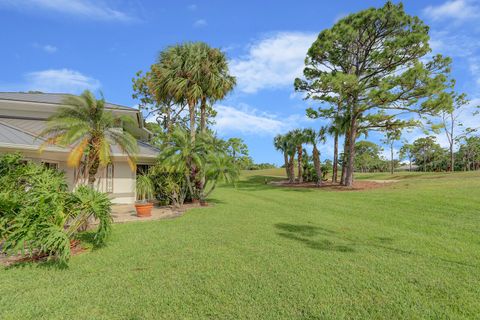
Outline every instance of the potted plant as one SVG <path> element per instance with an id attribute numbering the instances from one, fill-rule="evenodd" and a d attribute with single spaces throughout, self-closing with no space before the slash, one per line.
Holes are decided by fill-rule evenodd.
<path id="1" fill-rule="evenodd" d="M 153 198 L 154 189 L 154 185 L 151 179 L 146 175 L 139 175 L 136 179 L 136 192 L 137 200 L 135 204 L 136 211 L 138 217 L 147 217 L 151 216 L 151 212 L 153 207 L 153 203 L 148 201 Z"/>

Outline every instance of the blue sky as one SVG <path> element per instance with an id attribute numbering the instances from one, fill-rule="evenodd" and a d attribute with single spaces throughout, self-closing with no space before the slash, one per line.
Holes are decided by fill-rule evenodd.
<path id="1" fill-rule="evenodd" d="M 296 127 L 319 127 L 321 122 L 305 118 L 305 107 L 313 105 L 294 93 L 292 84 L 295 77 L 300 76 L 306 51 L 320 31 L 333 25 L 336 20 L 346 15 L 371 6 L 382 6 L 385 1 L 286 1 L 282 0 L 248 1 L 204 1 L 26 0 L 0 0 L 0 36 L 2 43 L 0 54 L 0 91 L 15 91 L 38 90 L 46 92 L 63 92 L 78 93 L 86 89 L 102 92 L 108 101 L 129 106 L 137 104 L 132 98 L 131 80 L 137 70 L 147 70 L 161 50 L 167 46 L 186 41 L 204 41 L 225 51 L 229 58 L 231 71 L 237 78 L 238 86 L 226 99 L 217 104 L 218 114 L 215 127 L 221 137 L 239 136 L 245 140 L 255 161 L 281 163 L 283 157 L 272 148 L 272 137 Z M 434 51 L 453 57 L 453 73 L 457 81 L 457 90 L 468 93 L 472 106 L 480 104 L 480 0 L 433 1 L 403 1 L 407 12 L 420 17 L 431 26 L 431 45 Z M 478 120 L 471 117 L 469 108 L 461 115 L 466 126 L 478 126 Z M 332 148 L 330 139 L 321 149 L 324 158 L 331 158 Z M 419 129 L 404 135 L 410 142 L 423 134 Z M 368 139 L 378 142 L 381 136 L 373 133 Z M 446 146 L 446 140 L 441 134 L 437 141 Z"/>

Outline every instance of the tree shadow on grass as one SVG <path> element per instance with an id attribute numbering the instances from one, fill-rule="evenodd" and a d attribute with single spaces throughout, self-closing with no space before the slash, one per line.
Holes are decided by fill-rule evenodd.
<path id="1" fill-rule="evenodd" d="M 299 242 L 312 249 L 318 250 L 344 252 L 355 252 L 354 247 L 368 247 L 391 252 L 397 254 L 404 256 L 410 255 L 426 259 L 436 259 L 451 264 L 461 265 L 467 267 L 478 268 L 478 265 L 463 261 L 457 261 L 452 259 L 448 259 L 438 256 L 433 256 L 422 254 L 409 250 L 393 247 L 394 238 L 388 237 L 378 236 L 368 240 L 354 239 L 350 239 L 332 230 L 317 226 L 311 225 L 299 225 L 282 223 L 278 223 L 273 226 L 281 231 L 276 234 L 287 239 Z M 348 243 L 341 245 L 335 244 L 335 241 L 327 238 L 335 238 Z"/>
<path id="2" fill-rule="evenodd" d="M 327 237 L 335 236 L 336 232 L 328 229 L 316 226 L 306 225 L 298 225 L 282 223 L 273 225 L 282 232 L 277 232 L 277 234 L 282 237 L 287 239 L 294 240 L 303 244 L 310 248 L 317 250 L 333 251 L 344 252 L 354 252 L 353 248 L 349 245 L 339 245 L 327 239 L 312 239 L 320 236 Z"/>
<path id="3" fill-rule="evenodd" d="M 271 182 L 280 181 L 286 180 L 283 178 L 267 176 L 251 176 L 242 181 L 237 182 L 237 189 L 244 191 L 252 191 L 269 190 L 273 189 L 288 192 L 298 192 L 302 193 L 313 192 L 313 190 L 309 188 L 295 188 L 295 186 L 289 187 L 280 187 L 270 184 Z"/>

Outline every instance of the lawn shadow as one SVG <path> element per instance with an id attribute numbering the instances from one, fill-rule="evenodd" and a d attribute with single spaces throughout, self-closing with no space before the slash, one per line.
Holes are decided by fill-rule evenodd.
<path id="1" fill-rule="evenodd" d="M 237 189 L 244 191 L 256 191 L 274 189 L 289 192 L 299 192 L 304 193 L 309 192 L 313 192 L 313 190 L 309 188 L 296 188 L 295 186 L 289 187 L 284 187 L 280 188 L 276 185 L 272 185 L 271 182 L 278 182 L 286 180 L 284 178 L 269 176 L 264 176 L 256 175 L 254 176 L 250 176 L 243 180 L 237 182 Z"/>
<path id="2" fill-rule="evenodd" d="M 26 257 L 25 258 L 17 261 L 12 262 L 4 267 L 5 270 L 16 269 L 21 269 L 31 267 L 49 269 L 54 269 L 61 270 L 68 269 L 68 265 L 65 263 L 61 263 L 53 259 L 49 260 L 45 259 L 33 259 Z"/>
<path id="3" fill-rule="evenodd" d="M 328 239 L 313 239 L 316 237 L 333 237 L 337 232 L 321 227 L 309 225 L 298 225 L 282 223 L 278 223 L 273 226 L 281 231 L 276 233 L 281 237 L 299 242 L 310 248 L 317 250 L 345 252 L 354 252 L 353 248 L 349 245 L 339 245 Z"/>

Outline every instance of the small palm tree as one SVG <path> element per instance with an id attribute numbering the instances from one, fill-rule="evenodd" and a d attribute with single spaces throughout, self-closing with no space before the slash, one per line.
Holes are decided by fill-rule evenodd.
<path id="1" fill-rule="evenodd" d="M 233 183 L 239 178 L 240 172 L 238 168 L 232 160 L 231 158 L 226 155 L 212 154 L 208 157 L 205 170 L 205 174 L 206 178 L 205 186 L 210 185 L 210 189 L 202 195 L 202 200 L 208 197 L 214 190 L 216 186 L 217 182 Z"/>
<path id="2" fill-rule="evenodd" d="M 165 168 L 169 171 L 181 174 L 185 177 L 191 196 L 197 196 L 194 189 L 195 178 L 197 171 L 193 175 L 191 169 L 194 168 L 199 171 L 200 171 L 204 163 L 203 158 L 206 152 L 205 149 L 205 145 L 201 139 L 196 139 L 199 141 L 192 141 L 187 131 L 177 127 L 173 132 L 169 143 L 165 146 L 160 155 L 160 161 Z"/>
<path id="3" fill-rule="evenodd" d="M 54 115 L 49 118 L 46 129 L 39 135 L 48 138 L 42 147 L 53 144 L 71 148 L 67 164 L 78 169 L 83 160 L 83 169 L 86 176 L 88 173 L 88 184 L 93 186 L 99 167 L 108 165 L 111 161 L 112 144 L 116 144 L 127 157 L 133 171 L 135 167 L 135 162 L 138 149 L 137 141 L 128 129 L 133 127 L 134 120 L 127 116 L 116 116 L 112 113 L 105 111 L 105 99 L 97 100 L 91 92 L 86 90 L 79 96 L 69 96 L 64 99 L 63 105 Z"/>

